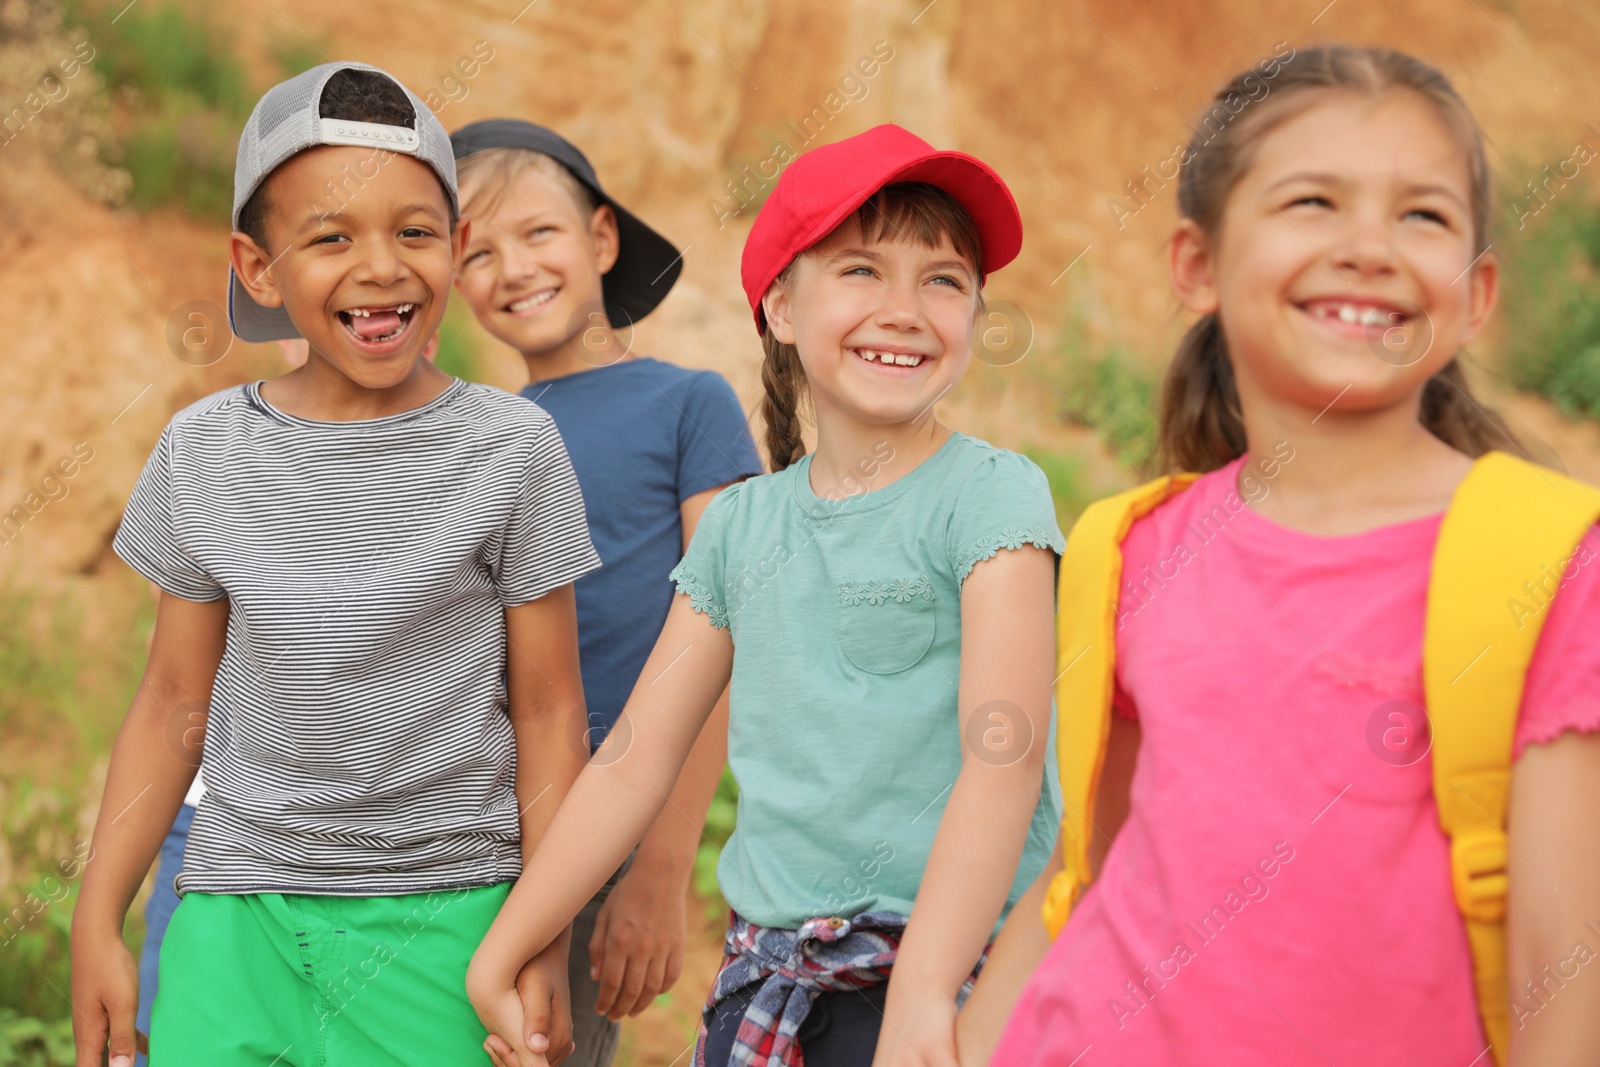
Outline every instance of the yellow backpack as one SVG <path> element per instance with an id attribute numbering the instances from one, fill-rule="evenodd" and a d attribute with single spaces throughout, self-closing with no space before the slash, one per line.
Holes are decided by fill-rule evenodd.
<path id="1" fill-rule="evenodd" d="M 1510 1028 L 1505 936 L 1508 840 L 1505 831 L 1513 736 L 1527 669 L 1547 611 L 1516 610 L 1529 596 L 1523 584 L 1564 568 L 1584 534 L 1600 517 L 1600 491 L 1504 453 L 1490 452 L 1479 459 L 1457 490 L 1439 531 L 1429 584 L 1423 651 L 1424 688 L 1431 729 L 1434 791 L 1441 827 L 1451 839 L 1452 883 L 1473 955 L 1479 1010 L 1497 1065 L 1506 1063 Z M 1058 609 L 1058 756 L 1064 800 L 1061 830 L 1064 867 L 1052 880 L 1042 909 L 1051 938 L 1058 934 L 1082 890 L 1092 881 L 1089 854 L 1095 800 L 1109 736 L 1122 542 L 1133 522 L 1191 484 L 1198 475 L 1179 473 L 1094 503 L 1071 531 L 1060 570 Z M 1452 685 L 1469 665 L 1474 675 L 1470 686 Z"/>

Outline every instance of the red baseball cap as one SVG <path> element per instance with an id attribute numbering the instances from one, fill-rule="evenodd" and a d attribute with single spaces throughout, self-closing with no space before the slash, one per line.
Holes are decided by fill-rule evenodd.
<path id="1" fill-rule="evenodd" d="M 777 276 L 800 254 L 821 240 L 885 185 L 900 182 L 920 182 L 935 186 L 952 196 L 974 220 L 981 242 L 980 280 L 1014 260 L 1022 244 L 1022 223 L 1014 198 L 997 172 L 973 156 L 953 151 L 940 151 L 900 126 L 886 123 L 855 136 L 811 150 L 790 163 L 758 213 L 744 247 L 741 268 L 742 281 L 759 331 L 765 326 L 761 300 Z"/>

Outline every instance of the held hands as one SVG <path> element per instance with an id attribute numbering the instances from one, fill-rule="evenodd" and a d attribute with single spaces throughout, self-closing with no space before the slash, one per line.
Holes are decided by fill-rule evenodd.
<path id="1" fill-rule="evenodd" d="M 92 934 L 75 928 L 71 943 L 71 1000 L 73 1007 L 73 1032 L 77 1067 L 96 1067 L 107 1062 L 113 1067 L 132 1067 L 136 1051 L 146 1051 L 145 1039 L 135 1028 L 138 993 L 137 964 L 118 933 Z"/>
<path id="2" fill-rule="evenodd" d="M 512 987 L 481 988 L 475 976 L 469 976 L 469 997 L 490 1034 L 483 1045 L 495 1067 L 555 1067 L 574 1050 L 567 976 L 569 933 L 564 934 L 521 968 Z"/>
<path id="3" fill-rule="evenodd" d="M 614 1022 L 641 1013 L 661 994 L 673 986 L 681 973 L 686 935 L 686 877 L 637 859 L 610 893 L 599 913 L 588 949 L 592 976 L 600 982 L 595 1009 Z"/>
<path id="4" fill-rule="evenodd" d="M 956 1011 L 954 998 L 933 990 L 915 991 L 895 988 L 892 982 L 872 1067 L 959 1067 L 955 1036 Z"/>

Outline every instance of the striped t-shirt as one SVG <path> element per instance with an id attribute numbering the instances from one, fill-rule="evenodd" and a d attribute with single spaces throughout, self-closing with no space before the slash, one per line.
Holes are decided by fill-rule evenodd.
<path id="1" fill-rule="evenodd" d="M 258 382 L 222 391 L 178 413 L 163 432 L 135 487 L 112 547 L 124 560 L 169 593 L 194 601 L 230 600 L 226 647 L 213 689 L 202 759 L 207 790 L 190 831 L 179 891 L 386 895 L 498 883 L 519 876 L 521 864 L 513 730 L 507 714 L 505 608 L 535 599 L 600 565 L 587 532 L 582 496 L 554 421 L 541 408 L 507 392 L 457 381 L 420 408 L 368 421 L 320 422 L 286 415 L 262 399 Z"/>

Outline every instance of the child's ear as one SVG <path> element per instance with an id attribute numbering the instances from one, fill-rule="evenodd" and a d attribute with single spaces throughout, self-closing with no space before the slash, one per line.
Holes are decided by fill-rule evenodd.
<path id="1" fill-rule="evenodd" d="M 1469 276 L 1470 300 L 1467 328 L 1462 338 L 1463 344 L 1476 338 L 1492 313 L 1497 302 L 1499 282 L 1498 262 L 1492 253 L 1486 251 L 1472 268 Z"/>
<path id="2" fill-rule="evenodd" d="M 775 340 L 781 343 L 791 345 L 795 344 L 795 333 L 791 317 L 791 306 L 788 293 L 784 285 L 775 282 L 761 300 L 769 331 Z"/>
<path id="3" fill-rule="evenodd" d="M 1198 225 L 1192 219 L 1181 219 L 1169 242 L 1168 253 L 1170 279 L 1179 301 L 1188 310 L 1200 316 L 1217 312 L 1218 302 L 1210 244 Z"/>
<path id="4" fill-rule="evenodd" d="M 457 219 L 454 230 L 451 234 L 451 247 L 453 268 L 459 268 L 462 257 L 471 237 L 471 220 L 462 215 Z"/>
<path id="5" fill-rule="evenodd" d="M 272 271 L 273 259 L 266 250 L 247 234 L 236 231 L 231 234 L 229 254 L 230 262 L 235 274 L 256 302 L 266 307 L 282 307 L 283 300 Z"/>
<path id="6" fill-rule="evenodd" d="M 597 266 L 600 274 L 604 275 L 613 267 L 620 253 L 620 238 L 615 213 L 609 205 L 601 204 L 590 218 L 589 228 L 591 241 L 595 250 Z"/>

